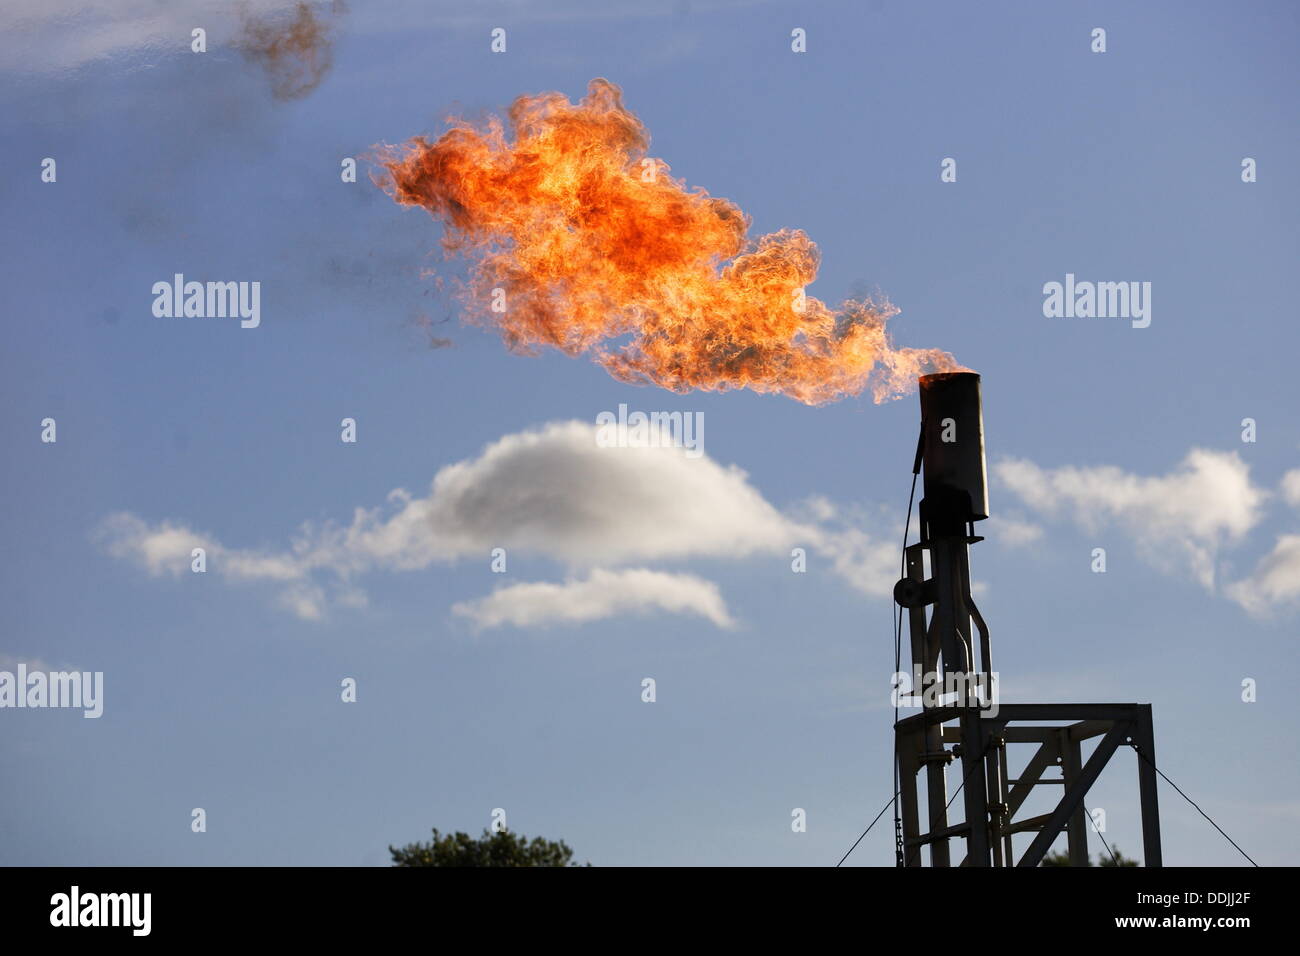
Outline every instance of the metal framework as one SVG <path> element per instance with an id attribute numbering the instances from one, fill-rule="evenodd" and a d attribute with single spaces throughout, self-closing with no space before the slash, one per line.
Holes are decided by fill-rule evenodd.
<path id="1" fill-rule="evenodd" d="M 1088 820 L 1084 797 L 1121 744 L 1131 744 L 1149 759 L 1138 761 L 1144 865 L 1162 866 L 1151 706 L 1143 704 L 997 704 L 996 673 L 992 667 L 989 629 L 970 595 L 969 546 L 983 539 L 974 534 L 974 521 L 988 517 L 979 376 L 972 373 L 949 373 L 921 378 L 922 430 L 914 472 L 925 466 L 925 496 L 920 505 L 920 542 L 905 548 L 905 574 L 895 588 L 895 601 L 908 611 L 912 667 L 922 711 L 895 724 L 900 786 L 904 866 L 921 866 L 927 847 L 931 866 L 953 866 L 952 840 L 965 840 L 961 866 L 1037 866 L 1058 836 L 1066 832 L 1070 865 L 1088 865 Z M 960 759 L 964 814 L 960 823 L 948 820 L 947 765 Z M 1017 816 L 1035 787 L 1062 787 L 1054 810 L 1028 818 Z M 1009 779 L 1007 751 L 1012 744 L 1031 744 L 1036 747 L 1016 779 Z M 1019 834 L 1035 834 L 1017 859 L 1012 838 Z M 926 828 L 921 827 L 920 774 L 925 770 Z M 1101 738 L 1085 762 L 1083 744 Z M 931 578 L 925 578 L 925 555 L 929 556 Z M 978 633 L 978 647 L 972 633 L 972 619 Z M 1060 776 L 1044 775 L 1059 766 Z"/>
<path id="2" fill-rule="evenodd" d="M 1001 704 L 996 717 L 980 717 L 978 708 L 950 707 L 930 708 L 897 724 L 905 866 L 922 866 L 922 848 L 928 846 L 931 866 L 952 866 L 949 842 L 955 838 L 967 839 L 962 866 L 1037 866 L 1062 830 L 1066 832 L 1070 866 L 1088 866 L 1088 819 L 1083 798 L 1121 744 L 1134 744 L 1154 760 L 1154 737 L 1150 704 L 1090 704 Z M 1162 866 L 1155 770 L 1150 762 L 1138 760 L 1144 862 L 1149 868 Z M 986 821 L 973 829 L 965 822 L 950 825 L 947 817 L 946 766 L 956 755 L 962 759 L 966 820 Z M 1016 816 L 1034 787 L 1064 787 L 1053 811 L 1030 817 Z M 1017 778 L 1009 780 L 1007 750 L 1010 744 L 1033 744 L 1037 746 Z M 927 771 L 928 830 L 920 829 L 919 773 Z M 1025 833 L 1037 834 L 1017 859 L 1012 836 Z M 1103 738 L 1085 763 L 1082 757 L 1082 742 L 1097 737 Z M 1066 724 L 1020 726 L 1022 722 L 1073 721 Z M 1052 767 L 1060 767 L 1061 776 L 1043 776 Z M 966 739 L 969 732 L 975 747 L 973 756 Z M 955 720 L 958 726 L 941 726 Z"/>

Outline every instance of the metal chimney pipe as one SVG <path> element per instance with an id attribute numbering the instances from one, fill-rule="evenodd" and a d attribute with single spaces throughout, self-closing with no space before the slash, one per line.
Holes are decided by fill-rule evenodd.
<path id="1" fill-rule="evenodd" d="M 923 427 L 924 505 L 925 518 L 937 534 L 953 533 L 954 529 L 989 516 L 980 375 L 973 372 L 949 372 L 924 376 L 919 379 Z"/>
<path id="2" fill-rule="evenodd" d="M 969 545 L 981 539 L 973 534 L 973 522 L 989 517 L 980 376 L 970 371 L 925 375 L 919 381 L 922 412 L 921 456 L 924 473 L 924 495 L 920 504 L 921 541 L 913 547 L 908 573 L 895 589 L 895 600 L 912 611 L 914 667 L 943 680 L 945 689 L 951 681 L 958 694 L 965 814 L 969 825 L 966 865 L 987 866 L 993 862 L 989 810 L 989 784 L 999 796 L 1005 790 L 995 754 L 988 754 L 981 727 L 979 703 L 970 675 L 986 679 L 991 668 L 988 632 L 970 594 Z M 945 785 L 940 767 L 930 771 L 931 829 L 946 829 Z M 927 728 L 921 760 L 944 750 L 937 722 Z M 948 847 L 935 844 L 931 861 L 936 865 L 948 864 Z M 981 660 L 977 663 L 971 628 L 972 616 L 979 627 Z M 932 577 L 924 581 L 921 553 L 929 551 Z M 905 857 L 904 865 L 919 863 L 919 852 Z M 925 605 L 934 606 L 927 625 Z"/>

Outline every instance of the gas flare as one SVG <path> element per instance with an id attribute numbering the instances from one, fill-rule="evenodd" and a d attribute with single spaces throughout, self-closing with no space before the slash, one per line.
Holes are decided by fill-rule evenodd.
<path id="1" fill-rule="evenodd" d="M 498 328 L 509 348 L 529 355 L 548 345 L 571 355 L 590 353 L 614 378 L 631 383 L 654 384 L 678 392 L 740 388 L 782 394 L 814 406 L 870 389 L 877 403 L 911 390 L 919 374 L 963 369 L 943 350 L 892 347 L 885 324 L 898 310 L 882 299 L 847 300 L 835 310 L 803 291 L 816 278 L 820 253 L 804 231 L 787 229 L 752 240 L 747 236 L 750 220 L 735 204 L 668 175 L 668 165 L 647 155 L 649 135 L 641 121 L 623 105 L 620 88 L 606 80 L 595 79 L 577 105 L 558 92 L 518 97 L 505 116 L 477 124 L 453 117 L 450 129 L 433 143 L 422 137 L 380 152 L 378 182 L 399 204 L 422 207 L 444 224 L 443 251 L 469 261 L 469 279 L 462 288 L 466 319 Z"/>

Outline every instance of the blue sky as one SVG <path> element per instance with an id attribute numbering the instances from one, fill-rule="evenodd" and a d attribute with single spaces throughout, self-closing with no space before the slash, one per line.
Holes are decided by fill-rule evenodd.
<path id="1" fill-rule="evenodd" d="M 446 113 L 488 114 L 522 94 L 556 89 L 575 99 L 597 75 L 617 82 L 675 175 L 737 203 L 753 218 L 752 236 L 797 226 L 819 243 L 823 269 L 809 292 L 829 302 L 877 288 L 902 310 L 890 326 L 899 345 L 944 348 L 983 375 L 993 514 L 971 558 L 1007 699 L 1152 702 L 1160 765 L 1262 864 L 1295 862 L 1300 778 L 1292 752 L 1300 559 L 1284 537 L 1300 532 L 1300 404 L 1296 378 L 1296 9 L 1292 4 L 766 3 L 353 4 L 336 21 L 332 69 L 306 97 L 276 101 L 265 73 L 231 46 L 239 24 L 232 5 L 125 3 L 109 18 L 68 3 L 12 3 L 0 19 L 4 352 L 1 662 L 105 672 L 104 717 L 85 721 L 77 711 L 0 711 L 0 862 L 12 864 L 386 864 L 386 846 L 423 838 L 430 829 L 480 831 L 501 806 L 513 830 L 563 839 L 594 864 L 833 864 L 890 795 L 892 616 L 880 563 L 896 551 L 919 415 L 914 395 L 879 407 L 862 397 L 819 408 L 746 392 L 680 395 L 620 384 L 584 358 L 512 356 L 491 332 L 460 325 L 457 303 L 433 286 L 439 225 L 361 182 L 340 182 L 340 159 L 441 129 Z M 166 522 L 236 554 L 285 555 L 304 524 L 346 526 L 398 488 L 428 498 L 433 475 L 511 436 L 618 408 L 703 412 L 710 487 L 753 497 L 670 555 L 641 554 L 635 534 L 616 565 L 712 583 L 736 626 L 658 608 L 576 623 L 478 628 L 454 608 L 515 584 L 582 579 L 597 562 L 543 548 L 512 550 L 507 574 L 492 574 L 485 538 L 406 571 L 375 561 L 349 579 L 368 605 L 329 598 L 315 621 L 293 614 L 277 581 L 151 571 L 139 548 Z M 262 282 L 262 322 L 153 317 L 150 286 L 174 275 Z M 1152 323 L 1044 317 L 1042 285 L 1065 278 L 1152 283 Z M 1238 864 L 1241 857 L 1169 789 L 1161 788 L 1166 864 Z M 1133 757 L 1122 753 L 1087 801 L 1107 809 L 1108 842 L 1140 851 Z M 815 497 L 835 512 L 804 574 L 793 574 L 783 537 Z M 861 843 L 852 863 L 893 865 L 887 819 Z M 114 552 L 101 529 L 113 514 L 132 514 L 147 530 Z M 535 486 L 507 454 L 490 488 Z M 610 508 L 645 504 L 646 489 L 612 487 Z M 207 26 L 209 52 L 188 52 L 192 27 Z M 507 28 L 507 53 L 491 54 L 489 30 Z M 342 418 L 358 421 L 358 442 L 339 442 Z M 357 703 L 339 701 L 342 678 L 358 680 Z M 807 30 L 808 53 L 790 52 L 792 28 Z M 1107 52 L 1089 52 L 1092 28 L 1107 29 Z M 957 159 L 957 182 L 939 182 L 942 158 Z M 1091 573 L 1093 548 L 1107 548 L 1107 574 Z M 57 159 L 58 182 L 41 182 L 42 158 Z M 207 810 L 207 833 L 190 832 L 193 807 Z M 791 832 L 791 809 L 807 810 L 808 832 Z M 1242 158 L 1257 160 L 1258 182 L 1241 182 Z M 39 441 L 45 417 L 57 420 L 57 443 Z M 642 678 L 656 679 L 657 702 L 641 702 Z M 743 547 L 736 527 L 772 534 Z M 1258 681 L 1258 701 L 1241 702 L 1245 678 Z M 433 350 L 422 322 L 453 343 Z M 610 536 L 637 523 L 612 513 Z M 638 516 L 674 528 L 671 512 Z"/>

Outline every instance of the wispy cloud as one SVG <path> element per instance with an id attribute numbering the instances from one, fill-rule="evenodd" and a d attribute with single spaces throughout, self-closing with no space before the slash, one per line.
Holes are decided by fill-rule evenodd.
<path id="1" fill-rule="evenodd" d="M 1196 579 L 1209 590 L 1215 587 L 1217 558 L 1222 548 L 1238 543 L 1259 522 L 1267 492 L 1252 484 L 1248 467 L 1237 454 L 1194 448 L 1175 469 L 1165 475 L 1141 476 L 1113 466 L 1043 468 L 1027 460 L 1009 459 L 994 466 L 995 476 L 1029 508 L 1047 519 L 1067 519 L 1091 534 L 1114 529 L 1132 538 L 1147 561 L 1167 569 L 1189 564 Z"/>
<path id="2" fill-rule="evenodd" d="M 1261 560 L 1250 577 L 1228 585 L 1224 591 L 1254 616 L 1267 616 L 1281 609 L 1300 605 L 1300 534 L 1285 534 L 1278 538 L 1272 550 Z"/>
<path id="3" fill-rule="evenodd" d="M 716 584 L 691 574 L 676 574 L 644 569 L 612 570 L 594 569 L 585 580 L 570 579 L 561 584 L 542 582 L 519 583 L 499 588 L 486 598 L 454 604 L 453 613 L 470 619 L 478 628 L 492 628 L 507 624 L 517 627 L 533 627 L 566 623 L 583 623 L 628 613 L 643 613 L 655 610 L 678 614 L 694 614 L 705 618 L 720 628 L 732 628 L 734 623 Z"/>
<path id="4" fill-rule="evenodd" d="M 1300 534 L 1286 533 L 1278 536 L 1272 550 L 1261 559 L 1250 577 L 1227 586 L 1226 593 L 1254 616 L 1267 617 L 1281 610 L 1300 607 Z M 1300 510 L 1300 469 L 1294 469 L 1284 474 L 1279 487 L 1280 496 L 1290 507 Z"/>
<path id="5" fill-rule="evenodd" d="M 1025 460 L 1005 460 L 994 467 L 994 475 L 1029 508 L 1048 520 L 1069 520 L 1092 535 L 1115 530 L 1134 540 L 1139 553 L 1154 566 L 1173 573 L 1188 567 L 1199 584 L 1234 601 L 1253 616 L 1264 617 L 1300 607 L 1300 533 L 1281 533 L 1248 577 L 1224 582 L 1223 554 L 1243 544 L 1250 532 L 1260 526 L 1269 500 L 1278 500 L 1300 510 L 1300 469 L 1289 470 L 1281 477 L 1276 495 L 1252 482 L 1249 467 L 1237 453 L 1193 449 L 1176 468 L 1164 475 L 1140 476 L 1112 466 L 1044 468 Z"/>
<path id="6" fill-rule="evenodd" d="M 569 420 L 502 437 L 468 459 L 441 468 L 423 497 L 397 488 L 382 507 L 356 509 L 348 522 L 305 523 L 284 549 L 231 548 L 213 535 L 176 520 L 150 521 L 128 512 L 108 516 L 94 534 L 107 554 L 132 562 L 154 577 L 189 573 L 193 548 L 205 548 L 209 570 L 231 582 L 277 586 L 276 604 L 305 620 L 324 620 L 333 607 L 362 608 L 369 600 L 357 580 L 370 573 L 423 570 L 435 564 L 486 558 L 495 549 L 554 560 L 569 572 L 564 582 L 514 582 L 483 598 L 458 602 L 452 611 L 481 627 L 533 626 L 655 611 L 700 616 L 723 628 L 735 623 L 716 585 L 700 577 L 644 567 L 688 560 L 734 561 L 775 557 L 787 563 L 795 547 L 806 550 L 809 571 L 828 570 L 863 595 L 887 600 L 898 575 L 901 523 L 858 505 L 845 505 L 815 494 L 782 511 L 769 502 L 741 469 L 704 457 L 692 458 L 666 440 L 650 447 L 601 447 L 593 424 Z M 1142 476 L 1111 466 L 1045 468 L 1018 458 L 996 464 L 993 475 L 1042 521 L 1069 521 L 1091 534 L 1123 534 L 1154 567 L 1177 573 L 1190 569 L 1194 580 L 1260 616 L 1300 605 L 1300 534 L 1283 534 L 1249 577 L 1222 585 L 1221 557 L 1258 526 L 1270 493 L 1252 483 L 1248 467 L 1237 454 L 1194 449 L 1166 475 Z M 1044 536 L 1043 526 L 1014 511 L 990 521 L 990 537 L 1012 546 L 1036 545 Z M 1300 507 L 1299 468 L 1284 475 L 1276 497 Z"/>
<path id="7" fill-rule="evenodd" d="M 210 46 L 228 43 L 237 38 L 242 17 L 263 20 L 293 15 L 300 0 L 242 0 L 237 4 L 224 0 L 117 0 L 109 5 L 88 0 L 9 0 L 0 7 L 0 70 L 17 69 L 32 72 L 61 72 L 109 58 L 157 59 L 189 52 L 190 31 L 197 26 L 208 30 Z M 468 5 L 460 0 L 398 0 L 386 3 L 370 17 L 360 4 L 350 31 L 368 33 L 415 29 L 435 24 L 440 28 L 481 28 L 492 17 L 505 27 L 532 22 L 563 22 L 672 16 L 680 7 L 634 0 L 604 0 L 596 5 L 587 0 L 484 0 Z M 759 0 L 693 0 L 691 7 L 698 13 L 745 8 Z M 338 10 L 333 0 L 322 0 L 307 5 L 319 16 Z"/>
<path id="8" fill-rule="evenodd" d="M 375 571 L 415 571 L 468 558 L 485 558 L 496 548 L 553 559 L 571 570 L 566 584 L 517 584 L 481 601 L 458 605 L 460 612 L 490 627 L 488 622 L 557 619 L 556 603 L 571 598 L 584 615 L 597 607 L 603 615 L 650 608 L 700 614 L 722 627 L 731 620 L 724 604 L 696 586 L 701 579 L 637 569 L 615 577 L 609 571 L 624 565 L 697 559 L 738 560 L 759 556 L 780 556 L 788 562 L 793 547 L 803 547 L 853 587 L 869 595 L 887 597 L 897 575 L 898 537 L 891 528 L 886 538 L 863 529 L 871 524 L 866 515 L 815 496 L 785 513 L 768 502 L 739 467 L 723 465 L 706 456 L 692 458 L 666 440 L 647 447 L 601 447 L 594 424 L 570 420 L 507 436 L 489 444 L 479 456 L 441 468 L 424 497 L 397 488 L 383 508 L 357 508 L 348 523 L 304 524 L 286 549 L 276 550 L 234 548 L 180 520 L 149 521 L 128 512 L 108 516 L 94 535 L 107 554 L 132 562 L 154 577 L 189 573 L 194 548 L 206 549 L 207 570 L 235 583 L 256 582 L 280 585 L 279 604 L 305 620 L 321 620 L 332 605 L 363 606 L 366 600 L 355 579 Z M 601 602 L 591 596 L 601 587 L 611 591 Z"/>
<path id="9" fill-rule="evenodd" d="M 1285 473 L 1280 484 L 1280 489 L 1283 499 L 1292 507 L 1300 509 L 1300 468 L 1296 468 Z"/>
<path id="10" fill-rule="evenodd" d="M 1039 525 L 1014 515 L 992 515 L 981 533 L 987 535 L 989 539 L 1010 547 L 1022 547 L 1041 541 L 1045 530 Z"/>

